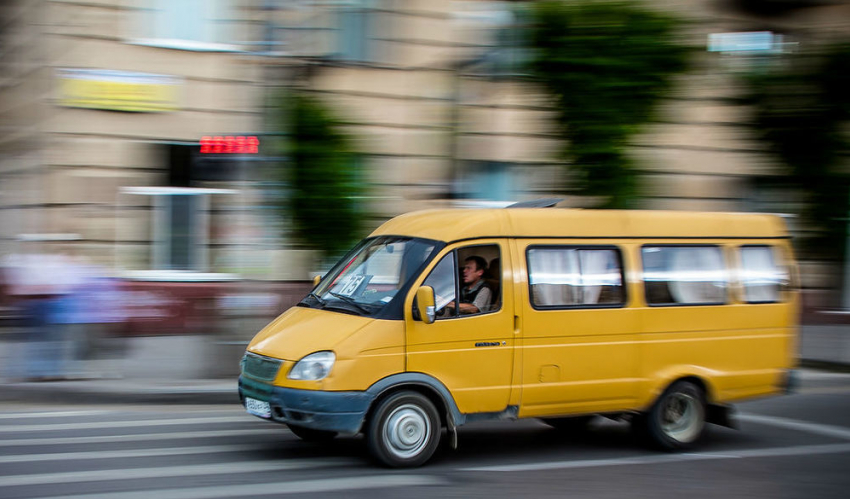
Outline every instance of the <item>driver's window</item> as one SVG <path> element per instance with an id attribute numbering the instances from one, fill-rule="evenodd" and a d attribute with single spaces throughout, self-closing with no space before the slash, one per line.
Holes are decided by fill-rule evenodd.
<path id="1" fill-rule="evenodd" d="M 454 303 L 455 299 L 456 285 L 455 281 L 456 275 L 455 252 L 451 252 L 444 257 L 442 259 L 432 271 L 423 284 L 432 287 L 435 293 L 436 317 L 438 320 L 456 316 L 457 312 L 453 307 L 446 306 Z"/>
<path id="2" fill-rule="evenodd" d="M 491 313 L 501 309 L 500 290 L 500 254 L 498 245 L 488 244 L 460 248 L 445 255 L 422 284 L 433 287 L 435 294 L 436 319 L 454 318 L 460 315 L 474 315 Z M 458 289 L 460 290 L 460 299 L 456 300 Z"/>

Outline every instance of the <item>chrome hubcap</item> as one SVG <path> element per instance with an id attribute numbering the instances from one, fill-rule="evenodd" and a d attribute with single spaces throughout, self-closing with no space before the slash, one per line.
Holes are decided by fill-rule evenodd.
<path id="1" fill-rule="evenodd" d="M 682 393 L 673 393 L 666 398 L 660 412 L 662 432 L 671 438 L 682 443 L 688 443 L 696 439 L 702 427 L 704 418 L 702 406 L 696 398 L 688 394 Z"/>
<path id="2" fill-rule="evenodd" d="M 422 408 L 412 404 L 404 404 L 394 409 L 387 419 L 383 429 L 384 439 L 390 452 L 400 458 L 410 458 L 415 456 L 423 450 L 429 441 L 431 433 L 431 422 Z"/>

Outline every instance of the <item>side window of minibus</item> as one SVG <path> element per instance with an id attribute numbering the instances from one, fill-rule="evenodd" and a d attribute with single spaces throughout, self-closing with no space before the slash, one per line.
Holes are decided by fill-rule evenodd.
<path id="1" fill-rule="evenodd" d="M 536 308 L 568 308 L 611 307 L 622 306 L 625 302 L 621 257 L 618 249 L 611 247 L 593 247 L 540 246 L 528 248 L 527 254 L 531 303 Z"/>
<path id="2" fill-rule="evenodd" d="M 790 278 L 788 269 L 783 267 L 778 260 L 775 248 L 765 245 L 749 245 L 740 247 L 740 277 L 743 290 L 743 300 L 747 303 L 774 303 L 780 301 L 780 292 L 784 286 L 788 285 Z"/>
<path id="3" fill-rule="evenodd" d="M 721 248 L 715 245 L 645 245 L 641 249 L 646 302 L 651 306 L 696 305 L 718 305 L 727 303 L 728 275 Z"/>

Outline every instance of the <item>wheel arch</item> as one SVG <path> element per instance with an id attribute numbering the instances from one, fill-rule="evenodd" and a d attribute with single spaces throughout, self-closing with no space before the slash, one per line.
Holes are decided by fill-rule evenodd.
<path id="1" fill-rule="evenodd" d="M 416 392 L 428 398 L 435 406 L 440 416 L 442 426 L 455 426 L 462 424 L 463 416 L 459 411 L 449 390 L 437 379 L 422 373 L 404 373 L 382 379 L 367 390 L 372 396 L 361 428 L 367 426 L 380 402 L 397 392 L 406 390 Z"/>
<path id="2" fill-rule="evenodd" d="M 716 403 L 718 390 L 713 380 L 713 373 L 706 369 L 696 366 L 676 366 L 656 374 L 653 378 L 652 384 L 648 396 L 641 405 L 643 411 L 647 411 L 670 386 L 679 381 L 688 381 L 696 385 L 703 391 L 705 398 L 705 403 L 708 405 Z"/>

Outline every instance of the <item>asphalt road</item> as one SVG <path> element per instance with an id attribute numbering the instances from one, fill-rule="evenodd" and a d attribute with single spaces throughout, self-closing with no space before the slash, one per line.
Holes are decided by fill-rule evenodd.
<path id="1" fill-rule="evenodd" d="M 846 498 L 850 483 L 850 375 L 809 373 L 805 386 L 798 394 L 739 405 L 740 431 L 711 426 L 698 450 L 676 455 L 643 449 L 631 436 L 626 425 L 603 420 L 587 432 L 568 438 L 535 421 L 477 424 L 460 428 L 458 450 L 442 449 L 431 464 L 414 470 L 386 470 L 370 462 L 361 438 L 340 439 L 323 445 L 302 443 L 284 427 L 246 415 L 239 406 L 56 406 L 0 404 L 0 495 L 3 499 L 61 497 L 125 499 L 178 499 L 232 497 L 310 497 L 327 499 L 333 493 L 349 498 L 402 497 L 406 498 L 622 498 L 661 497 L 682 494 L 689 498 Z"/>

